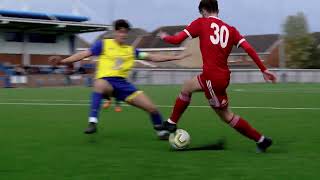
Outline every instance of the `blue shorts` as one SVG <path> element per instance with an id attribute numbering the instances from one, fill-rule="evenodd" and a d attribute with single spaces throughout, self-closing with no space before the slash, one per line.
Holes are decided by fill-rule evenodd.
<path id="1" fill-rule="evenodd" d="M 117 100 L 124 101 L 130 101 L 133 99 L 143 91 L 139 91 L 134 85 L 129 82 L 124 78 L 118 77 L 106 77 L 101 79 L 105 80 L 112 85 L 114 92 L 113 90 L 113 95 Z"/>

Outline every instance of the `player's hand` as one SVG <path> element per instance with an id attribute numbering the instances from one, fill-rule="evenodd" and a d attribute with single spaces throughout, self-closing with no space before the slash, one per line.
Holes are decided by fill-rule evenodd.
<path id="1" fill-rule="evenodd" d="M 269 82 L 276 83 L 277 79 L 276 75 L 268 70 L 266 70 L 263 72 L 263 76 L 266 82 Z"/>
<path id="2" fill-rule="evenodd" d="M 58 65 L 63 63 L 60 61 L 64 60 L 59 56 L 50 56 L 48 59 L 49 63 L 54 65 Z"/>
<path id="3" fill-rule="evenodd" d="M 169 36 L 169 34 L 165 32 L 161 31 L 156 35 L 161 39 L 164 39 L 165 37 Z"/>

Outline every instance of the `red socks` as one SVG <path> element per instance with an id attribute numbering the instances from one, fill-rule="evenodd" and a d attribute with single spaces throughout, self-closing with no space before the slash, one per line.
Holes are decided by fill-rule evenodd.
<path id="1" fill-rule="evenodd" d="M 229 125 L 239 132 L 240 133 L 245 136 L 257 142 L 259 142 L 261 140 L 262 136 L 257 130 L 252 127 L 251 126 L 249 123 L 240 117 L 236 115 L 235 115 L 230 122 Z"/>
<path id="2" fill-rule="evenodd" d="M 190 103 L 191 99 L 191 95 L 186 94 L 182 93 L 181 92 L 179 96 L 176 100 L 174 108 L 170 118 L 171 122 L 176 123 L 177 123 L 184 112 L 187 108 Z"/>

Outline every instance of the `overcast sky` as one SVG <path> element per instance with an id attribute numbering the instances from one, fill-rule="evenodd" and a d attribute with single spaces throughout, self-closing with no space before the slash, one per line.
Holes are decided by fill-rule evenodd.
<path id="1" fill-rule="evenodd" d="M 103 23 L 110 24 L 114 19 L 121 18 L 128 19 L 134 27 L 139 27 L 151 31 L 160 26 L 169 25 L 182 25 L 189 24 L 191 21 L 199 16 L 197 8 L 199 0 L 0 0 L 0 9 L 25 10 L 40 12 L 70 14 L 75 13 L 81 15 L 91 17 L 91 22 L 98 23 Z M 311 31 L 320 31 L 320 13 L 318 9 L 320 2 L 319 0 L 230 0 L 220 0 L 220 17 L 231 25 L 236 26 L 242 34 L 256 34 L 277 33 L 281 33 L 281 28 L 286 16 L 294 14 L 300 11 L 305 13 L 308 19 Z"/>

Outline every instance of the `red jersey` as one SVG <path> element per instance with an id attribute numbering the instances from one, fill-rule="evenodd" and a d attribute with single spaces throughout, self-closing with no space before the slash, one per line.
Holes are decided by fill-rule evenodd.
<path id="1" fill-rule="evenodd" d="M 203 72 L 206 76 L 225 77 L 225 78 L 230 76 L 230 72 L 227 61 L 230 54 L 234 45 L 239 47 L 241 43 L 245 41 L 245 40 L 235 27 L 230 26 L 218 18 L 213 16 L 206 18 L 199 18 L 191 23 L 184 31 L 191 39 L 194 38 L 199 37 L 200 41 L 200 48 L 202 56 L 203 62 Z"/>

